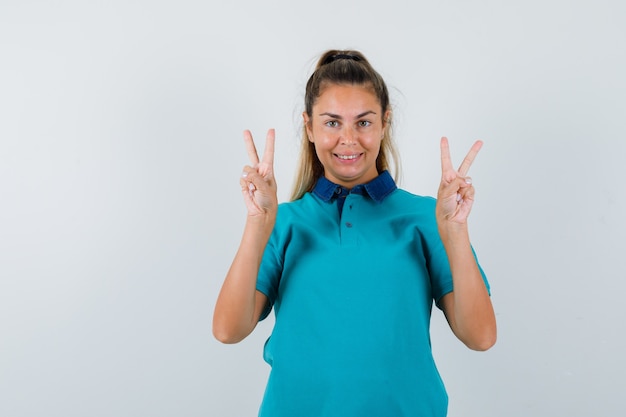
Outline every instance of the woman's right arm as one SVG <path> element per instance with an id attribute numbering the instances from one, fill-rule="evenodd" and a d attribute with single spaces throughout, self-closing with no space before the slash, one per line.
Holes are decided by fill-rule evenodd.
<path id="1" fill-rule="evenodd" d="M 273 171 L 274 139 L 274 129 L 268 131 L 263 157 L 260 162 L 250 131 L 243 132 L 246 146 L 252 165 L 245 167 L 240 181 L 242 192 L 248 211 L 247 219 L 241 243 L 225 279 L 216 303 L 213 319 L 213 335 L 222 343 L 237 343 L 250 334 L 255 327 L 268 301 L 264 294 L 256 290 L 256 282 L 262 257 L 275 223 L 277 208 L 276 184 Z"/>

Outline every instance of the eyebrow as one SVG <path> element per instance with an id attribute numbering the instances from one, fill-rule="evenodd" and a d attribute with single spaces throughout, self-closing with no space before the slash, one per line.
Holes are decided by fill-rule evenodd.
<path id="1" fill-rule="evenodd" d="M 321 116 L 328 116 L 332 118 L 341 119 L 343 118 L 339 115 L 327 112 L 325 112 L 318 115 Z M 369 110 L 357 115 L 356 118 L 360 118 L 365 116 L 369 114 L 377 114 L 377 113 L 371 110 Z"/>

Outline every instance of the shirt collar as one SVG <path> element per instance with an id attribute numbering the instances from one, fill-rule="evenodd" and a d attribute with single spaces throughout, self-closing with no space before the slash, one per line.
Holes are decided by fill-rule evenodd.
<path id="1" fill-rule="evenodd" d="M 383 201 L 385 197 L 398 188 L 395 182 L 387 170 L 385 170 L 368 183 L 357 185 L 350 190 L 345 187 L 333 183 L 323 176 L 318 179 L 312 191 L 317 196 L 324 201 L 328 202 L 340 195 L 346 195 L 350 193 L 365 195 L 369 195 L 373 200 L 379 203 Z"/>

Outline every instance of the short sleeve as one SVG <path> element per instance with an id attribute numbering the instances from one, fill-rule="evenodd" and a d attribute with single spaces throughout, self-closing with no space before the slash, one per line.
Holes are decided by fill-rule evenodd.
<path id="1" fill-rule="evenodd" d="M 423 239 L 425 240 L 427 265 L 430 278 L 433 298 L 438 308 L 441 308 L 439 303 L 443 296 L 453 291 L 453 281 L 448 258 L 439 234 L 434 213 L 434 205 L 436 200 L 432 199 L 430 203 L 433 205 L 432 210 L 432 219 L 423 231 Z M 476 254 L 472 246 L 472 251 L 487 290 L 491 296 L 489 283 L 485 273 L 479 263 Z"/>
<path id="2" fill-rule="evenodd" d="M 285 252 L 281 249 L 279 228 L 275 226 L 264 252 L 257 277 L 256 289 L 267 296 L 268 300 L 268 305 L 261 315 L 260 320 L 265 319 L 270 313 L 278 295 L 278 288 L 283 267 L 282 253 Z"/>
<path id="3" fill-rule="evenodd" d="M 433 292 L 433 297 L 438 308 L 441 308 L 439 303 L 443 296 L 453 291 L 453 282 L 448 259 L 442 244 L 441 245 L 441 251 L 431 260 L 431 264 L 429 270 Z M 489 295 L 491 295 L 491 288 L 485 273 L 479 262 L 476 253 L 472 247 L 472 251 L 484 283 Z"/>

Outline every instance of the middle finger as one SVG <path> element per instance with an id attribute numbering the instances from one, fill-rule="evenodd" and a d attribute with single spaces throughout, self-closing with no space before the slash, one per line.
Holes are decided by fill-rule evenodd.
<path id="1" fill-rule="evenodd" d="M 244 140 L 249 159 L 252 165 L 256 167 L 259 163 L 259 159 L 255 144 L 250 131 L 245 129 L 244 134 Z"/>

